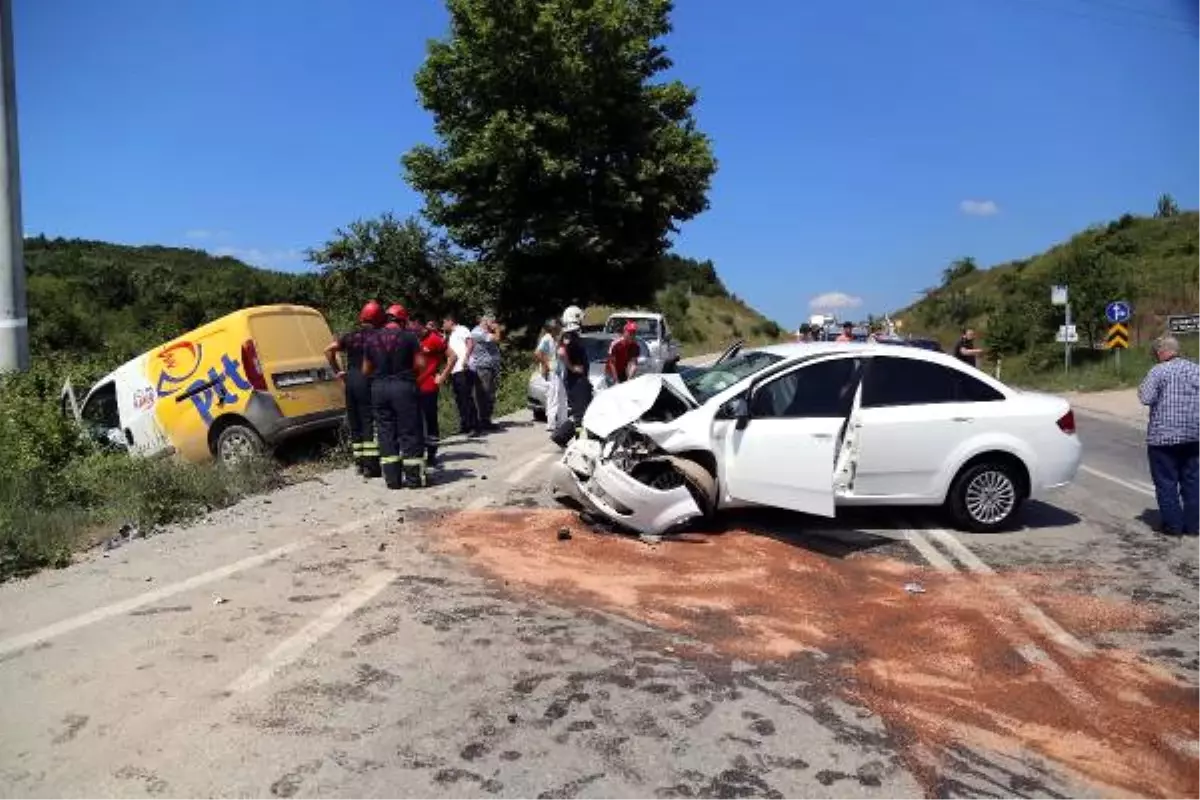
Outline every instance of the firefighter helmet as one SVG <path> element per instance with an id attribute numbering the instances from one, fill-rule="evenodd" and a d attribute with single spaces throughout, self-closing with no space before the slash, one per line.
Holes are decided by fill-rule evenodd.
<path id="1" fill-rule="evenodd" d="M 561 319 L 564 329 L 569 330 L 576 330 L 581 327 L 584 317 L 584 312 L 577 306 L 573 305 L 566 308 L 563 313 Z"/>
<path id="2" fill-rule="evenodd" d="M 408 321 L 408 312 L 401 304 L 394 304 L 387 308 L 386 314 L 389 319 L 397 321 Z"/>
<path id="3" fill-rule="evenodd" d="M 378 327 L 382 325 L 385 321 L 385 317 L 383 309 L 379 302 L 375 300 L 371 300 L 364 305 L 360 312 L 359 317 L 360 323 L 372 325 Z"/>

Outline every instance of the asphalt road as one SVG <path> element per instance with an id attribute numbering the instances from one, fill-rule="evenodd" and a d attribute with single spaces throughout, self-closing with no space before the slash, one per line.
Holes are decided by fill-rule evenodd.
<path id="1" fill-rule="evenodd" d="M 936 796 L 1197 796 L 1197 540 L 1161 538 L 1143 520 L 1153 503 L 1138 429 L 1080 414 L 1086 466 L 1074 485 L 1029 508 L 1021 530 L 989 537 L 951 533 L 936 515 L 881 510 L 824 520 L 781 514 L 742 515 L 705 531 L 652 546 L 583 525 L 544 491 L 545 470 L 557 452 L 541 429 L 517 414 L 505 431 L 475 442 L 451 441 L 437 486 L 394 494 L 343 471 L 253 499 L 197 523 L 82 557 L 75 566 L 0 587 L 0 789 L 3 796 L 472 796 L 521 797 Z"/>

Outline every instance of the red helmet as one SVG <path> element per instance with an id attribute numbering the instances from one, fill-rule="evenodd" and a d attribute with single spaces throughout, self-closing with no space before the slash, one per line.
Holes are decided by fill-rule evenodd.
<path id="1" fill-rule="evenodd" d="M 385 320 L 383 309 L 379 302 L 372 300 L 365 304 L 360 312 L 359 317 L 360 323 L 373 325 L 377 327 L 383 324 Z"/>
<path id="2" fill-rule="evenodd" d="M 387 308 L 386 314 L 388 318 L 397 321 L 407 321 L 408 317 L 408 312 L 401 304 L 394 304 Z"/>

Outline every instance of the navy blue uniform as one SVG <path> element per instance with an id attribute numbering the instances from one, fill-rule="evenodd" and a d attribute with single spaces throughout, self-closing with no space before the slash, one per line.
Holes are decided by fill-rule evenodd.
<path id="1" fill-rule="evenodd" d="M 425 485 L 425 474 L 423 428 L 416 377 L 415 362 L 421 346 L 417 336 L 409 330 L 388 328 L 377 332 L 368 347 L 367 357 L 374 369 L 372 392 L 374 410 L 378 426 L 382 473 L 389 488 L 398 489 L 407 481 L 420 485 Z"/>
<path id="2" fill-rule="evenodd" d="M 353 456 L 360 473 L 370 477 L 377 477 L 381 474 L 375 418 L 372 403 L 372 378 L 364 373 L 363 364 L 370 342 L 379 332 L 374 328 L 362 328 L 342 335 L 338 340 L 339 350 L 345 354 L 347 367 L 345 377 L 345 402 Z"/>

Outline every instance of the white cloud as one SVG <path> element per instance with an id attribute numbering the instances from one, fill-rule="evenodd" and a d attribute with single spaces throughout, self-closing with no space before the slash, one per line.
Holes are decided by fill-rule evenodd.
<path id="1" fill-rule="evenodd" d="M 254 266 L 275 269 L 295 265 L 303 261 L 305 257 L 304 251 L 297 249 L 277 249 L 267 250 L 256 248 L 226 247 L 217 248 L 213 253 L 218 256 L 227 256 L 238 259 Z"/>
<path id="2" fill-rule="evenodd" d="M 828 292 L 812 298 L 809 302 L 810 310 L 817 311 L 857 308 L 862 305 L 863 301 L 861 297 L 839 292 Z"/>
<path id="3" fill-rule="evenodd" d="M 976 216 L 991 216 L 999 213 L 1000 210 L 997 204 L 991 200 L 974 200 L 968 199 L 960 202 L 959 207 L 961 212 L 967 215 Z"/>

